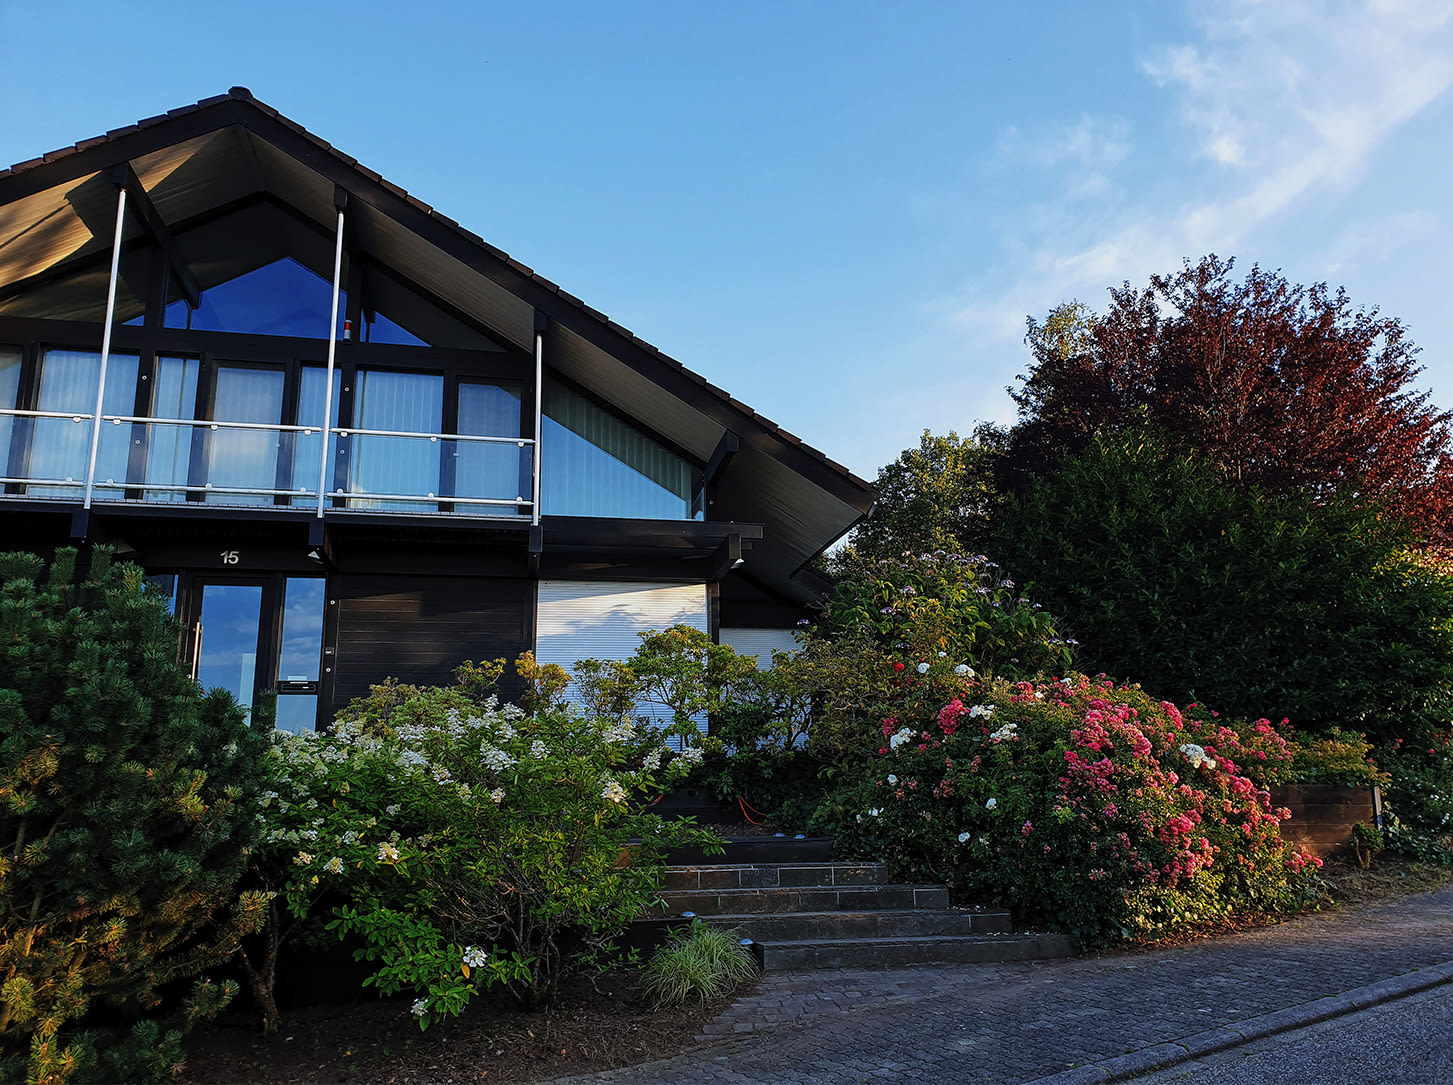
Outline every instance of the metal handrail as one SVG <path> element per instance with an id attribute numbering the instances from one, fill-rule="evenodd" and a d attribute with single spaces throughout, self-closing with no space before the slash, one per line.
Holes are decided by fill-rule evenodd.
<path id="1" fill-rule="evenodd" d="M 334 427 L 332 431 L 341 437 L 356 436 L 368 436 L 418 438 L 427 437 L 433 442 L 439 440 L 456 440 L 470 442 L 514 444 L 521 448 L 534 445 L 533 440 L 527 438 L 439 433 L 362 429 L 350 427 Z"/>
<path id="2" fill-rule="evenodd" d="M 519 497 L 513 499 L 503 498 L 484 498 L 453 496 L 433 494 L 422 495 L 393 494 L 351 491 L 336 489 L 328 493 L 330 497 L 363 500 L 392 501 L 412 501 L 432 503 L 510 505 L 531 505 L 529 498 Z"/>
<path id="3" fill-rule="evenodd" d="M 203 426 L 214 430 L 221 429 L 239 429 L 284 432 L 299 432 L 307 436 L 315 432 L 321 433 L 323 427 L 264 423 L 255 423 L 201 419 L 179 419 L 138 416 L 102 415 L 102 421 L 118 425 L 122 423 L 174 425 L 181 426 Z"/>
<path id="4" fill-rule="evenodd" d="M 10 409 L 0 409 L 0 415 L 20 417 L 48 418 L 69 419 L 76 423 L 92 420 L 92 415 L 84 413 Z"/>

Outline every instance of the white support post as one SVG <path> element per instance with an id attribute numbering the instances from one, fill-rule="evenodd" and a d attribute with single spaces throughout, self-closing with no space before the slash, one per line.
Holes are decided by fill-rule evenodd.
<path id="1" fill-rule="evenodd" d="M 539 525 L 541 516 L 542 406 L 543 350 L 543 330 L 535 330 L 535 397 L 534 420 L 534 441 L 532 452 L 532 525 Z"/>
<path id="2" fill-rule="evenodd" d="M 341 270 L 344 234 L 344 212 L 340 209 L 338 213 L 329 337 L 325 383 L 325 398 L 322 433 L 323 437 L 318 479 L 317 518 L 323 518 L 325 508 L 327 463 L 332 434 L 331 423 L 336 346 Z"/>
<path id="3" fill-rule="evenodd" d="M 122 186 L 118 193 L 116 220 L 105 320 L 97 389 L 92 420 L 92 432 L 82 508 L 91 508 L 96 463 L 98 457 L 99 439 L 106 377 L 114 316 L 116 290 L 125 217 L 126 191 Z"/>

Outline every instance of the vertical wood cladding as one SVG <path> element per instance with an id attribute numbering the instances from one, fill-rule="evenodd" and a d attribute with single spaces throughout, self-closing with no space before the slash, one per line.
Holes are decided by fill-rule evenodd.
<path id="1" fill-rule="evenodd" d="M 527 648 L 532 611 L 534 581 L 508 578 L 339 575 L 336 584 L 339 609 L 334 704 L 340 707 L 389 675 L 413 684 L 445 684 L 452 680 L 451 673 L 463 660 L 512 659 Z M 507 697 L 519 692 L 506 682 L 501 692 Z"/>

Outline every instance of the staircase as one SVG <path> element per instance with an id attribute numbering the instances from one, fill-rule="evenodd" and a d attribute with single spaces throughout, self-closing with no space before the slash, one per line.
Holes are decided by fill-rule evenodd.
<path id="1" fill-rule="evenodd" d="M 764 970 L 882 967 L 924 963 L 982 963 L 1062 957 L 1074 953 L 1073 943 L 1065 934 L 1015 933 L 1008 912 L 983 908 L 952 908 L 945 886 L 890 883 L 884 865 L 833 861 L 831 838 L 742 837 L 729 840 L 725 857 L 676 856 L 679 864 L 668 867 L 661 902 L 641 924 L 675 926 L 693 916 L 719 927 L 742 929 Z"/>

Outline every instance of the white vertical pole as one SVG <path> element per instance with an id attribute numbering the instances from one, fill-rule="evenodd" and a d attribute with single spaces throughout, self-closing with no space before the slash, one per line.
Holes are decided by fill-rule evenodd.
<path id="1" fill-rule="evenodd" d="M 329 337 L 325 383 L 325 398 L 322 435 L 323 439 L 320 458 L 317 509 L 317 517 L 321 519 L 324 515 L 326 488 L 326 475 L 329 449 L 331 442 L 331 414 L 333 398 L 333 377 L 335 369 L 336 338 L 344 231 L 344 212 L 340 209 L 338 213 Z"/>
<path id="2" fill-rule="evenodd" d="M 98 456 L 100 426 L 114 315 L 115 299 L 125 214 L 126 192 L 124 187 L 119 189 L 107 303 L 97 389 L 92 420 L 92 432 L 82 508 L 89 509 L 92 503 L 95 468 Z"/>
<path id="3" fill-rule="evenodd" d="M 543 357 L 543 331 L 537 330 L 535 334 L 535 399 L 534 422 L 534 442 L 532 450 L 532 525 L 540 524 L 541 508 L 542 393 Z"/>

